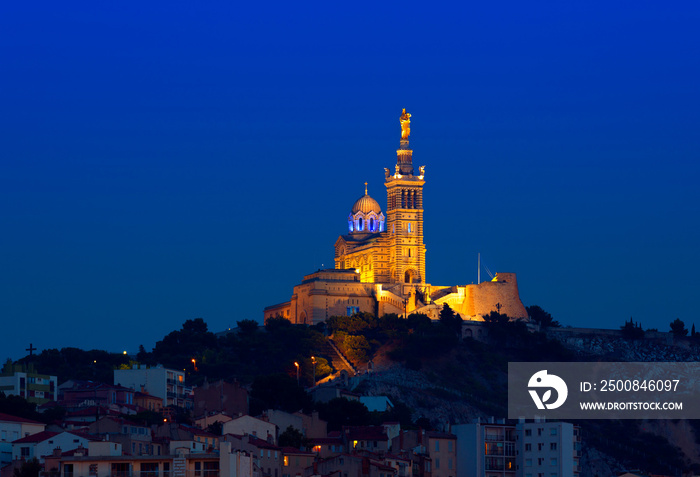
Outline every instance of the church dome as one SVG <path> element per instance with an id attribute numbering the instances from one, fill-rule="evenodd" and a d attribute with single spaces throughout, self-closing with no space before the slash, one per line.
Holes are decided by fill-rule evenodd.
<path id="1" fill-rule="evenodd" d="M 381 209 L 379 203 L 374 199 L 368 195 L 367 190 L 367 185 L 365 182 L 365 194 L 357 200 L 354 204 L 352 208 L 352 213 L 353 215 L 359 212 L 366 214 L 373 212 L 377 214 L 381 214 Z"/>
<path id="2" fill-rule="evenodd" d="M 367 190 L 367 183 L 365 183 L 365 194 L 356 201 L 352 208 L 352 211 L 348 218 L 348 227 L 351 234 L 355 234 L 376 233 L 384 231 L 384 222 L 385 218 L 377 201 L 369 196 Z"/>

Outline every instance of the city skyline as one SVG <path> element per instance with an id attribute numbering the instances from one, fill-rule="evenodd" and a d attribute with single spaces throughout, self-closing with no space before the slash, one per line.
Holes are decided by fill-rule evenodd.
<path id="1" fill-rule="evenodd" d="M 675 317 L 694 324 L 693 294 L 698 285 L 699 193 L 700 107 L 697 23 L 700 9 L 696 4 L 574 5 L 541 6 L 513 3 L 414 8 L 406 4 L 298 7 L 283 4 L 198 6 L 184 3 L 138 5 L 46 4 L 3 5 L 0 23 L 8 41 L 2 57 L 8 73 L 1 78 L 3 159 L 0 177 L 1 254 L 0 312 L 4 326 L 3 357 L 22 358 L 30 342 L 39 349 L 69 347 L 135 351 L 141 343 L 147 348 L 188 319 L 203 317 L 212 331 L 221 331 L 246 318 L 262 322 L 263 306 L 288 300 L 291 289 L 304 275 L 333 264 L 333 243 L 346 229 L 349 209 L 365 190 L 386 210 L 383 168 L 393 166 L 400 136 L 398 117 L 403 107 L 412 114 L 411 137 L 415 165 L 426 165 L 425 204 L 426 278 L 433 285 L 475 283 L 478 252 L 491 271 L 516 272 L 523 304 L 541 306 L 564 325 L 617 328 L 630 318 L 665 332 Z"/>

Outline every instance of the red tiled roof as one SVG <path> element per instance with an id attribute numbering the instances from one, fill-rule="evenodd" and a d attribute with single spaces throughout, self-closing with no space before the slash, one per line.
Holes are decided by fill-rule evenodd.
<path id="1" fill-rule="evenodd" d="M 58 432 L 43 431 L 38 433 L 13 441 L 13 443 L 19 443 L 17 444 L 26 443 L 37 443 L 51 438 L 59 434 Z"/>
<path id="2" fill-rule="evenodd" d="M 353 427 L 344 427 L 349 440 L 378 440 L 376 441 L 389 440 L 385 429 L 380 426 L 357 426 Z"/>
<path id="3" fill-rule="evenodd" d="M 20 444 L 25 443 L 35 443 L 42 442 L 51 438 L 59 434 L 64 433 L 70 434 L 81 438 L 93 441 L 100 440 L 93 436 L 77 431 L 70 431 L 56 432 L 45 431 L 35 434 L 13 441 L 13 444 L 16 443 Z"/>
<path id="4" fill-rule="evenodd" d="M 341 444 L 343 443 L 342 439 L 339 436 L 337 437 L 314 438 L 308 440 L 312 445 L 333 444 L 333 445 L 337 444 Z"/>
<path id="5" fill-rule="evenodd" d="M 249 435 L 249 443 L 259 448 L 273 449 L 277 450 L 281 449 L 279 447 L 273 444 L 268 443 L 267 441 L 263 440 L 251 435 Z"/>
<path id="6" fill-rule="evenodd" d="M 43 423 L 33 420 L 15 416 L 7 414 L 1 413 L 0 414 L 0 421 L 9 422 L 18 422 L 36 424 L 43 424 Z"/>
<path id="7" fill-rule="evenodd" d="M 304 455 L 315 456 L 316 454 L 312 452 L 303 451 L 293 447 L 286 446 L 281 448 L 282 452 L 287 455 L 291 454 Z"/>

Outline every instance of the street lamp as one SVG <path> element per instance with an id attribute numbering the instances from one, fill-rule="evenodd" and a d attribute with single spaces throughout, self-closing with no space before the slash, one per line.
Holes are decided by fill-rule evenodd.
<path id="1" fill-rule="evenodd" d="M 313 367 L 313 386 L 317 385 L 316 384 L 315 369 L 316 363 L 316 359 L 313 355 L 311 358 L 311 359 Z"/>
<path id="2" fill-rule="evenodd" d="M 192 358 L 191 361 L 193 364 L 194 371 L 197 372 L 198 370 L 196 364 L 196 359 L 194 358 Z"/>
<path id="3" fill-rule="evenodd" d="M 299 386 L 299 381 L 300 377 L 299 374 L 300 368 L 298 362 L 295 361 L 294 364 L 296 368 L 297 385 Z"/>

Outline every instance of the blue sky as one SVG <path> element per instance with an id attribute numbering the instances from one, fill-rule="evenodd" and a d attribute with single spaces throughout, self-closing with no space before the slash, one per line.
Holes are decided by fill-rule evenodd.
<path id="1" fill-rule="evenodd" d="M 616 328 L 631 316 L 646 328 L 666 329 L 677 316 L 689 325 L 696 320 L 695 295 L 700 283 L 700 195 L 698 191 L 700 139 L 700 4 L 650 2 L 294 3 L 173 2 L 13 2 L 0 6 L 0 102 L 0 219 L 0 313 L 2 333 L 0 357 L 21 358 L 30 341 L 40 349 L 69 346 L 114 350 L 147 348 L 189 318 L 203 317 L 215 332 L 244 319 L 262 320 L 262 307 L 287 300 L 303 275 L 333 263 L 333 242 L 345 230 L 347 213 L 368 181 L 370 194 L 386 207 L 382 168 L 395 164 L 401 107 L 411 112 L 414 163 L 426 165 L 425 222 L 428 282 L 439 286 L 475 282 L 477 252 L 492 271 L 517 272 L 523 303 L 540 305 L 566 325 Z"/>

